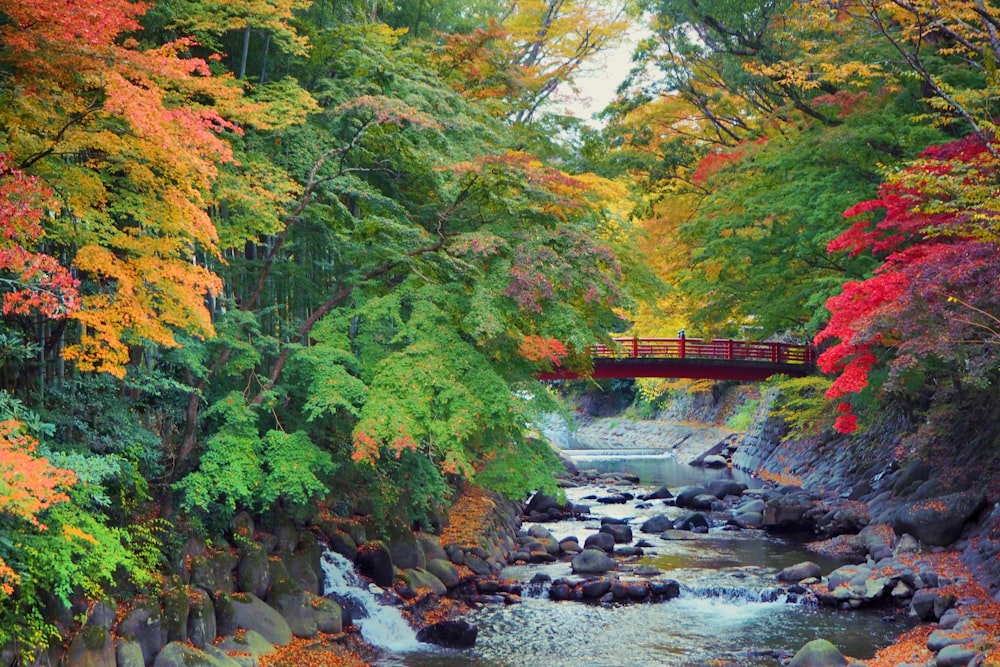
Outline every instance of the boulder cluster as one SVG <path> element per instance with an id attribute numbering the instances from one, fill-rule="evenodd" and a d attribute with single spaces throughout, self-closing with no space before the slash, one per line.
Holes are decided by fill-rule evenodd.
<path id="1" fill-rule="evenodd" d="M 241 513 L 235 522 L 232 543 L 220 548 L 210 548 L 202 541 L 190 539 L 180 552 L 173 573 L 157 594 L 136 597 L 119 607 L 113 600 L 102 600 L 86 609 L 84 622 L 65 647 L 56 646 L 35 662 L 39 665 L 58 664 L 73 667 L 189 667 L 193 666 L 246 667 L 259 664 L 261 658 L 292 642 L 295 637 L 314 638 L 322 634 L 334 642 L 343 638 L 344 621 L 349 621 L 338 603 L 322 596 L 321 544 L 314 533 L 301 530 L 286 518 L 279 519 L 272 532 L 256 532 L 250 515 Z M 0 665 L 14 664 L 0 655 Z"/>

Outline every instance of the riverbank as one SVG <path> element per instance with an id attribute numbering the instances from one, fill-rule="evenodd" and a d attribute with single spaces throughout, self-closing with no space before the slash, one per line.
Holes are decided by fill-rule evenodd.
<path id="1" fill-rule="evenodd" d="M 630 441 L 640 448 L 660 448 L 691 460 L 723 442 L 736 443 L 729 464 L 779 486 L 800 487 L 814 495 L 812 505 L 821 511 L 803 509 L 797 518 L 800 528 L 817 532 L 816 551 L 858 549 L 870 567 L 855 580 L 859 601 L 877 580 L 881 598 L 888 568 L 919 561 L 921 567 L 940 575 L 940 590 L 935 592 L 951 603 L 939 603 L 951 611 L 943 618 L 941 611 L 871 659 L 858 662 L 871 667 L 1000 664 L 998 631 L 1000 615 L 995 599 L 998 593 L 997 564 L 998 511 L 989 503 L 992 475 L 957 492 L 942 474 L 916 457 L 899 461 L 898 438 L 881 443 L 837 437 L 829 441 L 783 439 L 782 425 L 771 420 L 757 424 L 737 438 L 718 429 L 698 439 L 684 436 L 697 425 L 664 421 L 638 421 L 614 417 L 582 418 L 571 439 L 593 449 L 618 449 Z M 858 532 L 869 525 L 868 534 L 880 533 L 888 537 L 882 548 L 866 552 L 859 544 Z M 822 579 L 811 585 L 821 594 L 828 594 Z"/>

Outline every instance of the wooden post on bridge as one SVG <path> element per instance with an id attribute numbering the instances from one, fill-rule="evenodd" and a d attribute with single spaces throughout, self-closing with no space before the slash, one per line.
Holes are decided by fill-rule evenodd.
<path id="1" fill-rule="evenodd" d="M 638 337 L 633 337 L 632 341 L 631 358 L 638 358 Z"/>

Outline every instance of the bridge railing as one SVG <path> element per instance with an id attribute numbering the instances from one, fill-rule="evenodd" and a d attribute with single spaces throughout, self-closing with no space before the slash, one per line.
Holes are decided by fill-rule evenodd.
<path id="1" fill-rule="evenodd" d="M 815 350 L 811 346 L 774 342 L 756 342 L 727 339 L 706 340 L 694 338 L 615 338 L 613 346 L 601 344 L 592 347 L 592 355 L 596 358 L 621 359 L 625 358 L 688 359 L 758 362 L 795 365 L 812 365 L 816 362 Z"/>

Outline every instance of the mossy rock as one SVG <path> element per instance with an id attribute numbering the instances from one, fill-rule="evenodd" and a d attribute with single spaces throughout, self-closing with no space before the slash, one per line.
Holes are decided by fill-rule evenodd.
<path id="1" fill-rule="evenodd" d="M 142 649 L 137 642 L 119 638 L 116 643 L 116 649 L 115 653 L 116 657 L 116 667 L 144 667 L 145 663 L 143 657 Z"/>
<path id="2" fill-rule="evenodd" d="M 217 627 L 215 609 L 210 595 L 202 589 L 192 589 L 190 599 L 190 609 L 188 617 L 187 634 L 188 641 L 197 648 L 201 648 L 214 642 L 217 635 Z"/>
<path id="3" fill-rule="evenodd" d="M 187 628 L 191 602 L 190 597 L 190 589 L 175 579 L 172 587 L 164 590 L 162 594 L 163 602 L 163 610 L 162 625 L 166 632 L 166 642 L 172 642 L 177 641 L 182 642 L 187 640 Z"/>
<path id="4" fill-rule="evenodd" d="M 448 556 L 436 537 L 425 533 L 417 535 L 417 540 L 421 546 L 427 560 L 428 561 L 435 559 L 447 560 Z"/>
<path id="5" fill-rule="evenodd" d="M 145 664 L 150 664 L 161 648 L 161 636 L 162 614 L 158 600 L 151 598 L 141 598 L 133 602 L 132 610 L 126 613 L 116 630 L 117 635 L 123 639 L 135 641 L 140 646 Z"/>
<path id="6" fill-rule="evenodd" d="M 317 636 L 318 629 L 313 608 L 307 593 L 296 582 L 289 578 L 284 578 L 273 583 L 267 598 L 267 604 L 277 610 L 287 623 L 292 633 L 296 636 L 302 638 L 309 638 Z"/>
<path id="7" fill-rule="evenodd" d="M 321 552 L 314 539 L 311 547 L 307 545 L 305 549 L 300 549 L 290 554 L 282 554 L 281 558 L 289 577 L 297 583 L 302 589 L 314 594 L 320 594 L 321 570 L 320 560 Z"/>
<path id="8" fill-rule="evenodd" d="M 436 595 L 442 596 L 447 594 L 447 587 L 441 580 L 427 570 L 422 568 L 413 568 L 402 571 L 403 576 L 407 583 L 415 589 L 428 589 Z"/>
<path id="9" fill-rule="evenodd" d="M 110 631 L 99 625 L 88 625 L 84 626 L 71 642 L 65 657 L 65 663 L 74 667 L 106 667 L 110 665 L 115 665 L 116 659 L 114 644 Z"/>
<path id="10" fill-rule="evenodd" d="M 328 634 L 336 634 L 343 631 L 343 610 L 337 602 L 331 599 L 307 594 L 308 601 L 313 610 L 316 624 L 319 631 Z"/>
<path id="11" fill-rule="evenodd" d="M 456 567 L 445 558 L 437 558 L 428 561 L 427 567 L 427 571 L 438 579 L 448 588 L 455 588 L 460 582 L 460 576 Z"/>
<path id="12" fill-rule="evenodd" d="M 420 544 L 413 532 L 405 531 L 393 536 L 389 541 L 387 545 L 394 565 L 401 569 L 426 568 L 426 557 Z"/>
<path id="13" fill-rule="evenodd" d="M 265 596 L 270 585 L 272 577 L 271 564 L 267 551 L 259 544 L 254 543 L 247 546 L 241 550 L 242 554 L 236 566 L 237 581 L 236 586 L 237 591 L 252 594 L 258 597 Z"/>
<path id="14" fill-rule="evenodd" d="M 337 530 L 330 534 L 328 540 L 329 548 L 333 551 L 352 561 L 357 557 L 358 546 L 353 537 L 348 532 Z"/>
<path id="15" fill-rule="evenodd" d="M 230 597 L 233 620 L 237 628 L 256 631 L 272 644 L 279 646 L 285 646 L 292 641 L 293 635 L 288 623 L 281 614 L 258 597 L 252 594 L 236 594 Z"/>
<path id="16" fill-rule="evenodd" d="M 153 663 L 153 667 L 240 667 L 238 663 L 220 651 L 214 651 L 215 655 L 179 642 L 171 642 L 165 646 L 156 657 Z"/>
<path id="17" fill-rule="evenodd" d="M 277 649 L 261 635 L 257 632 L 248 630 L 235 635 L 231 635 L 221 638 L 215 646 L 229 654 L 248 654 L 255 659 L 275 653 Z"/>

